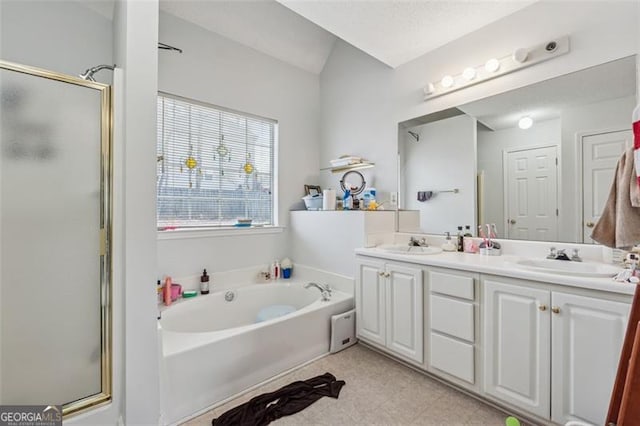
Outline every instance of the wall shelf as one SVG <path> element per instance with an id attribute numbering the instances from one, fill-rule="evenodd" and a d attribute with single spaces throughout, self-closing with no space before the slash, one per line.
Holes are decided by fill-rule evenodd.
<path id="1" fill-rule="evenodd" d="M 362 162 L 360 163 L 356 163 L 343 166 L 322 168 L 321 170 L 324 171 L 328 170 L 332 172 L 332 173 L 336 173 L 355 170 L 360 170 L 374 167 L 376 163 L 366 162 Z"/>

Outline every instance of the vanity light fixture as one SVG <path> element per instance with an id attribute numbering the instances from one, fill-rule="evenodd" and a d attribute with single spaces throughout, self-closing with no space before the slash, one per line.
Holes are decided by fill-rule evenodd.
<path id="1" fill-rule="evenodd" d="M 453 86 L 454 81 L 453 77 L 449 75 L 446 75 L 442 78 L 441 83 L 442 87 L 447 88 L 449 88 Z"/>
<path id="2" fill-rule="evenodd" d="M 469 81 L 473 80 L 476 76 L 476 69 L 472 67 L 466 67 L 462 74 L 463 78 L 467 81 Z"/>
<path id="3" fill-rule="evenodd" d="M 497 58 L 493 58 L 488 60 L 485 64 L 485 70 L 488 72 L 493 73 L 499 70 L 500 66 L 500 62 Z"/>
<path id="4" fill-rule="evenodd" d="M 531 47 L 521 47 L 513 50 L 511 54 L 501 57 L 488 59 L 484 65 L 465 68 L 461 74 L 455 75 L 445 75 L 439 80 L 428 82 L 423 90 L 426 100 L 489 80 L 536 64 L 568 53 L 570 49 L 569 36 L 562 36 Z"/>
<path id="5" fill-rule="evenodd" d="M 433 83 L 429 83 L 425 86 L 424 91 L 425 95 L 429 95 L 435 92 L 435 87 Z"/>
<path id="6" fill-rule="evenodd" d="M 518 127 L 521 129 L 525 130 L 531 128 L 533 124 L 533 121 L 531 117 L 527 116 L 523 116 L 518 122 Z"/>
<path id="7" fill-rule="evenodd" d="M 519 48 L 514 51 L 512 56 L 513 60 L 521 64 L 523 63 L 527 60 L 528 56 L 528 51 L 525 49 Z"/>

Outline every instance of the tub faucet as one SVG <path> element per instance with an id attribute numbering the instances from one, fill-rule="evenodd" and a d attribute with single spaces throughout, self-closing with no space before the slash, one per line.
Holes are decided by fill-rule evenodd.
<path id="1" fill-rule="evenodd" d="M 319 284 L 314 282 L 310 282 L 304 285 L 305 290 L 306 289 L 312 287 L 314 287 L 320 290 L 322 298 L 322 301 L 329 301 L 331 296 L 332 289 L 331 288 L 328 284 Z"/>

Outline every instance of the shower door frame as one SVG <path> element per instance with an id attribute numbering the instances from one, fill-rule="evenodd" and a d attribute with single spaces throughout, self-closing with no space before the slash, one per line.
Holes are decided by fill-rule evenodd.
<path id="1" fill-rule="evenodd" d="M 101 139 L 100 143 L 101 157 L 100 184 L 101 188 L 100 229 L 100 251 L 99 255 L 101 259 L 100 284 L 101 301 L 100 305 L 101 331 L 101 390 L 98 394 L 89 395 L 77 400 L 63 404 L 62 410 L 63 418 L 109 402 L 112 398 L 112 253 L 112 185 L 113 173 L 112 150 L 112 91 L 110 85 L 85 80 L 80 78 L 35 67 L 0 60 L 0 69 L 17 72 L 29 75 L 48 79 L 96 90 L 100 93 L 101 105 Z"/>

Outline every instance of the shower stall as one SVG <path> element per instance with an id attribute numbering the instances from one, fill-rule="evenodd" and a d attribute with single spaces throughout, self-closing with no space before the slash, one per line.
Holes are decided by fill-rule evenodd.
<path id="1" fill-rule="evenodd" d="M 93 81 L 0 61 L 0 405 L 61 405 L 63 414 L 67 415 L 109 401 L 111 397 L 111 189 L 111 90 L 109 86 Z"/>

